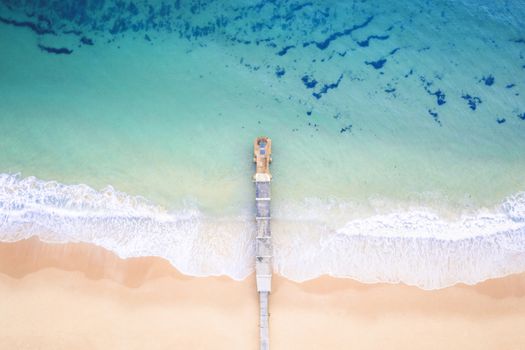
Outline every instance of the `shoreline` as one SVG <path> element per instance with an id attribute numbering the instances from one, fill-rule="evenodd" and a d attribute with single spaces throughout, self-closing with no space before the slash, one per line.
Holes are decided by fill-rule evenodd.
<path id="1" fill-rule="evenodd" d="M 253 272 L 244 279 L 238 280 L 227 275 L 213 276 L 199 276 L 187 275 L 181 272 L 166 259 L 159 256 L 147 256 L 123 258 L 116 253 L 101 246 L 90 243 L 80 242 L 48 242 L 41 240 L 37 235 L 29 238 L 12 242 L 0 242 L 0 273 L 19 279 L 39 270 L 47 268 L 54 268 L 67 271 L 75 271 L 82 272 L 85 277 L 94 280 L 107 279 L 130 288 L 136 288 L 152 279 L 167 277 L 175 278 L 180 280 L 199 279 L 212 279 L 242 283 L 256 278 Z M 521 296 L 525 296 L 525 272 L 487 279 L 473 284 L 461 282 L 441 288 L 427 289 L 401 282 L 365 282 L 344 276 L 340 277 L 325 275 L 303 281 L 293 280 L 274 272 L 274 278 L 303 286 L 316 285 L 318 280 L 324 281 L 329 280 L 331 286 L 335 285 L 384 286 L 401 286 L 405 288 L 414 288 L 421 291 L 430 292 L 445 290 L 451 288 L 475 288 L 480 290 L 493 289 L 497 284 L 504 283 L 508 285 L 517 282 L 524 290 Z M 25 259 L 31 254 L 38 254 L 37 259 Z"/>
<path id="2" fill-rule="evenodd" d="M 83 349 L 127 348 L 138 349 L 145 347 L 163 349 L 174 346 L 195 349 L 256 349 L 258 342 L 258 303 L 253 275 L 241 282 L 225 277 L 192 277 L 182 275 L 164 259 L 153 257 L 121 259 L 111 252 L 99 247 L 84 243 L 50 244 L 32 238 L 24 241 L 0 244 L 0 325 L 6 332 L 0 336 L 0 347 L 30 349 L 37 346 L 42 349 L 72 348 Z M 458 285 L 439 290 L 427 291 L 406 285 L 364 284 L 347 279 L 339 279 L 326 276 L 302 283 L 293 282 L 276 275 L 270 302 L 270 338 L 273 349 L 301 348 L 306 349 L 344 349 L 353 343 L 361 349 L 398 348 L 462 349 L 466 348 L 489 349 L 516 349 L 525 346 L 525 272 L 480 283 L 474 286 Z"/>
<path id="3" fill-rule="evenodd" d="M 350 277 L 364 283 L 399 282 L 431 290 L 453 285 L 459 282 L 474 284 L 489 278 L 497 278 L 525 271 L 523 241 L 525 192 L 519 192 L 503 201 L 498 208 L 479 210 L 474 216 L 458 212 L 459 218 L 451 222 L 430 210 L 413 208 L 408 211 L 396 210 L 389 214 L 378 214 L 360 219 L 351 217 L 352 206 L 336 201 L 327 206 L 317 201 L 289 206 L 277 203 L 272 212 L 272 223 L 275 267 L 284 276 L 295 282 L 302 282 L 325 275 Z M 237 216 L 209 216 L 204 208 L 188 206 L 175 212 L 166 211 L 141 197 L 135 197 L 109 187 L 101 192 L 84 185 L 65 185 L 32 177 L 22 178 L 17 175 L 0 174 L 0 187 L 5 187 L 0 201 L 7 204 L 2 210 L 6 218 L 0 240 L 5 241 L 27 238 L 36 233 L 46 241 L 64 243 L 68 241 L 93 242 L 115 252 L 120 256 L 160 256 L 187 275 L 200 277 L 226 275 L 242 281 L 253 272 L 253 236 L 255 229 L 252 210 L 253 203 Z"/>

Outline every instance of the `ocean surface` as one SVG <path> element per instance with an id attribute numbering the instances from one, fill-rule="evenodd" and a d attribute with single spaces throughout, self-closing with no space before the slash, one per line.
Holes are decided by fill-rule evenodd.
<path id="1" fill-rule="evenodd" d="M 462 282 L 468 284 L 525 271 L 525 2 L 516 0 L 370 1 L 150 1 L 0 0 L 0 241 L 15 241 L 37 235 L 46 242 L 88 242 L 108 248 L 122 257 L 159 256 L 168 260 L 183 273 L 196 276 L 227 275 L 240 281 L 253 272 L 255 230 L 252 143 L 255 136 L 268 135 L 273 139 L 272 226 L 276 272 L 299 282 L 326 274 L 368 282 L 401 282 L 431 290 Z"/>

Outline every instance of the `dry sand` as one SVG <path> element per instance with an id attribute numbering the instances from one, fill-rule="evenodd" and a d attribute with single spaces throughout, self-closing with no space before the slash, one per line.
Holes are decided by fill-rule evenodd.
<path id="1" fill-rule="evenodd" d="M 242 282 L 216 277 L 196 278 L 183 276 L 161 258 L 137 258 L 122 260 L 107 250 L 87 244 L 49 244 L 32 239 L 24 241 L 0 244 L 0 349 L 258 349 L 258 304 L 253 276 Z M 291 349 L 525 349 L 525 273 L 469 286 L 460 285 L 436 291 L 425 291 L 402 285 L 365 285 L 353 281 L 326 277 L 298 284 L 276 276 L 270 305 L 271 315 L 270 321 L 272 350 Z"/>

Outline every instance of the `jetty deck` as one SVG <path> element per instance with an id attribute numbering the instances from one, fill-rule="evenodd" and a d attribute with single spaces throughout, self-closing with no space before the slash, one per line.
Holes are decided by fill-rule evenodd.
<path id="1" fill-rule="evenodd" d="M 267 137 L 257 137 L 254 142 L 254 157 L 253 159 L 256 164 L 256 171 L 253 179 L 255 183 L 256 191 L 256 256 L 255 263 L 257 290 L 259 295 L 260 307 L 259 328 L 260 326 L 260 350 L 269 350 L 269 295 L 271 291 L 272 266 L 273 250 L 272 246 L 270 222 L 271 218 L 270 206 L 271 200 L 271 174 L 269 169 L 271 161 L 271 139 Z"/>

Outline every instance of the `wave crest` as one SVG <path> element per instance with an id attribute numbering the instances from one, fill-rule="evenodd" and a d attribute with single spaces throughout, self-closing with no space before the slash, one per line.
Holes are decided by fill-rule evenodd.
<path id="1" fill-rule="evenodd" d="M 396 283 L 401 282 L 427 289 L 441 288 L 460 282 L 473 284 L 487 279 L 525 271 L 525 191 L 509 197 L 495 208 L 462 215 L 457 220 L 447 221 L 428 209 L 422 208 L 358 219 L 342 220 L 352 209 L 352 205 L 330 201 L 311 200 L 305 205 L 287 205 L 276 203 L 272 222 L 274 242 L 274 267 L 282 275 L 292 280 L 303 281 L 327 274 L 337 277 L 351 278 L 368 283 L 381 282 Z M 110 187 L 97 191 L 85 185 L 66 185 L 53 181 L 45 181 L 32 177 L 24 178 L 15 174 L 0 174 L 0 241 L 16 241 L 36 235 L 47 242 L 85 242 L 99 245 L 113 251 L 123 258 L 141 256 L 159 256 L 168 260 L 183 273 L 196 276 L 227 275 L 240 281 L 253 271 L 255 222 L 251 216 L 243 215 L 219 218 L 208 216 L 195 207 L 189 206 L 180 210 L 168 211 L 139 196 L 131 196 Z"/>
<path id="2" fill-rule="evenodd" d="M 253 230 L 249 222 L 235 219 L 215 221 L 204 217 L 198 209 L 190 208 L 169 212 L 139 196 L 131 196 L 115 190 L 110 185 L 99 192 L 85 185 L 66 185 L 51 181 L 43 181 L 34 177 L 22 178 L 17 174 L 1 174 L 0 179 L 0 241 L 13 241 L 25 239 L 35 235 L 48 242 L 85 242 L 99 245 L 116 253 L 123 258 L 139 256 L 159 256 L 167 259 L 183 273 L 196 276 L 226 275 L 239 280 L 244 278 L 252 272 L 252 265 L 250 261 L 253 250 Z"/>

